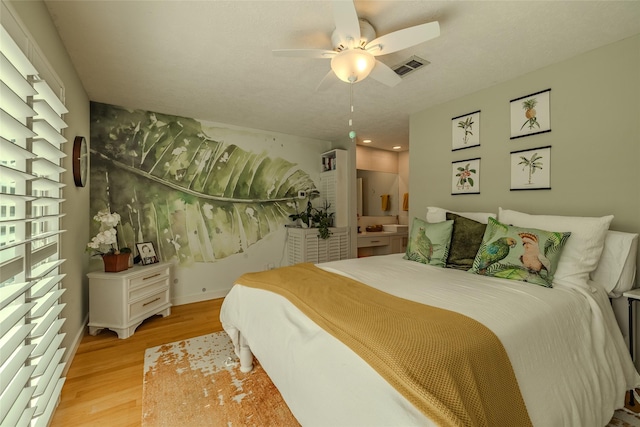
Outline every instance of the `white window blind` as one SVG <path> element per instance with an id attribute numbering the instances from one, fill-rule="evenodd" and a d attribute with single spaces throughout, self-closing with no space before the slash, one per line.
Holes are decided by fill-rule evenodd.
<path id="1" fill-rule="evenodd" d="M 59 255 L 62 193 L 61 174 L 65 171 L 61 166 L 61 159 L 65 156 L 61 148 L 66 141 L 62 130 L 67 127 L 62 117 L 68 111 L 60 100 L 64 89 L 53 81 L 53 91 L 32 63 L 45 63 L 38 50 L 28 39 L 26 53 L 15 43 L 3 24 L 0 37 L 0 310 L 0 426 L 47 426 L 57 404 L 64 380 L 62 376 L 64 348 L 59 347 L 64 337 L 60 329 L 64 322 L 60 298 L 64 291 L 59 267 L 64 261 Z"/>

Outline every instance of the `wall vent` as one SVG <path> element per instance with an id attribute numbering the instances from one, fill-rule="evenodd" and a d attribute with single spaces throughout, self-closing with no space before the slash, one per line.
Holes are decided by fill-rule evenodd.
<path id="1" fill-rule="evenodd" d="M 409 58 L 401 63 L 392 68 L 397 75 L 404 77 L 411 73 L 428 65 L 430 62 L 414 55 Z"/>

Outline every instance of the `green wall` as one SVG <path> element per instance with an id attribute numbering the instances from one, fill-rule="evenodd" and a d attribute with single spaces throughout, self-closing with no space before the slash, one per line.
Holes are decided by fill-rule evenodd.
<path id="1" fill-rule="evenodd" d="M 632 37 L 530 73 L 515 79 L 414 114 L 410 118 L 410 186 L 411 192 L 410 217 L 426 217 L 426 206 L 436 206 L 458 211 L 474 211 L 497 212 L 499 207 L 535 214 L 590 216 L 616 215 L 610 229 L 640 234 L 640 34 Z M 551 190 L 523 191 L 510 191 L 510 152 L 551 145 Z M 510 100 L 531 94 L 551 87 L 550 102 L 551 132 L 510 140 Z M 451 151 L 451 118 L 481 109 L 480 147 Z M 451 195 L 451 162 L 481 157 L 480 194 Z"/>

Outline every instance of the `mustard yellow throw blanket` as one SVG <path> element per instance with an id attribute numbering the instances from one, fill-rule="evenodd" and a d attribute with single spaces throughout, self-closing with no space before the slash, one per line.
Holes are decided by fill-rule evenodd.
<path id="1" fill-rule="evenodd" d="M 267 290 L 282 295 L 316 323 L 353 350 L 408 400 L 433 421 L 443 426 L 530 426 L 531 423 L 506 351 L 495 334 L 479 322 L 458 313 L 399 298 L 340 275 L 325 271 L 309 263 L 267 271 L 245 274 L 236 282 L 242 285 Z"/>

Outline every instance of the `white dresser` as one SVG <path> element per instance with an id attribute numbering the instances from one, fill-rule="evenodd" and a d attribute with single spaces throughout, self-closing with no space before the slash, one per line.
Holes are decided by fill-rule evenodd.
<path id="1" fill-rule="evenodd" d="M 349 243 L 348 227 L 335 227 L 329 229 L 332 235 L 327 239 L 323 239 L 319 237 L 317 228 L 288 228 L 287 233 L 288 261 L 290 265 L 306 262 L 318 263 L 344 259 L 348 259 Z"/>
<path id="2" fill-rule="evenodd" d="M 160 263 L 145 266 L 135 266 L 127 270 L 117 273 L 100 271 L 92 272 L 87 275 L 89 279 L 89 334 L 94 335 L 106 328 L 116 332 L 119 338 L 124 339 L 130 337 L 138 326 L 146 319 L 154 315 L 159 314 L 165 317 L 171 313 L 170 292 L 170 286 L 172 274 L 172 263 Z"/>

